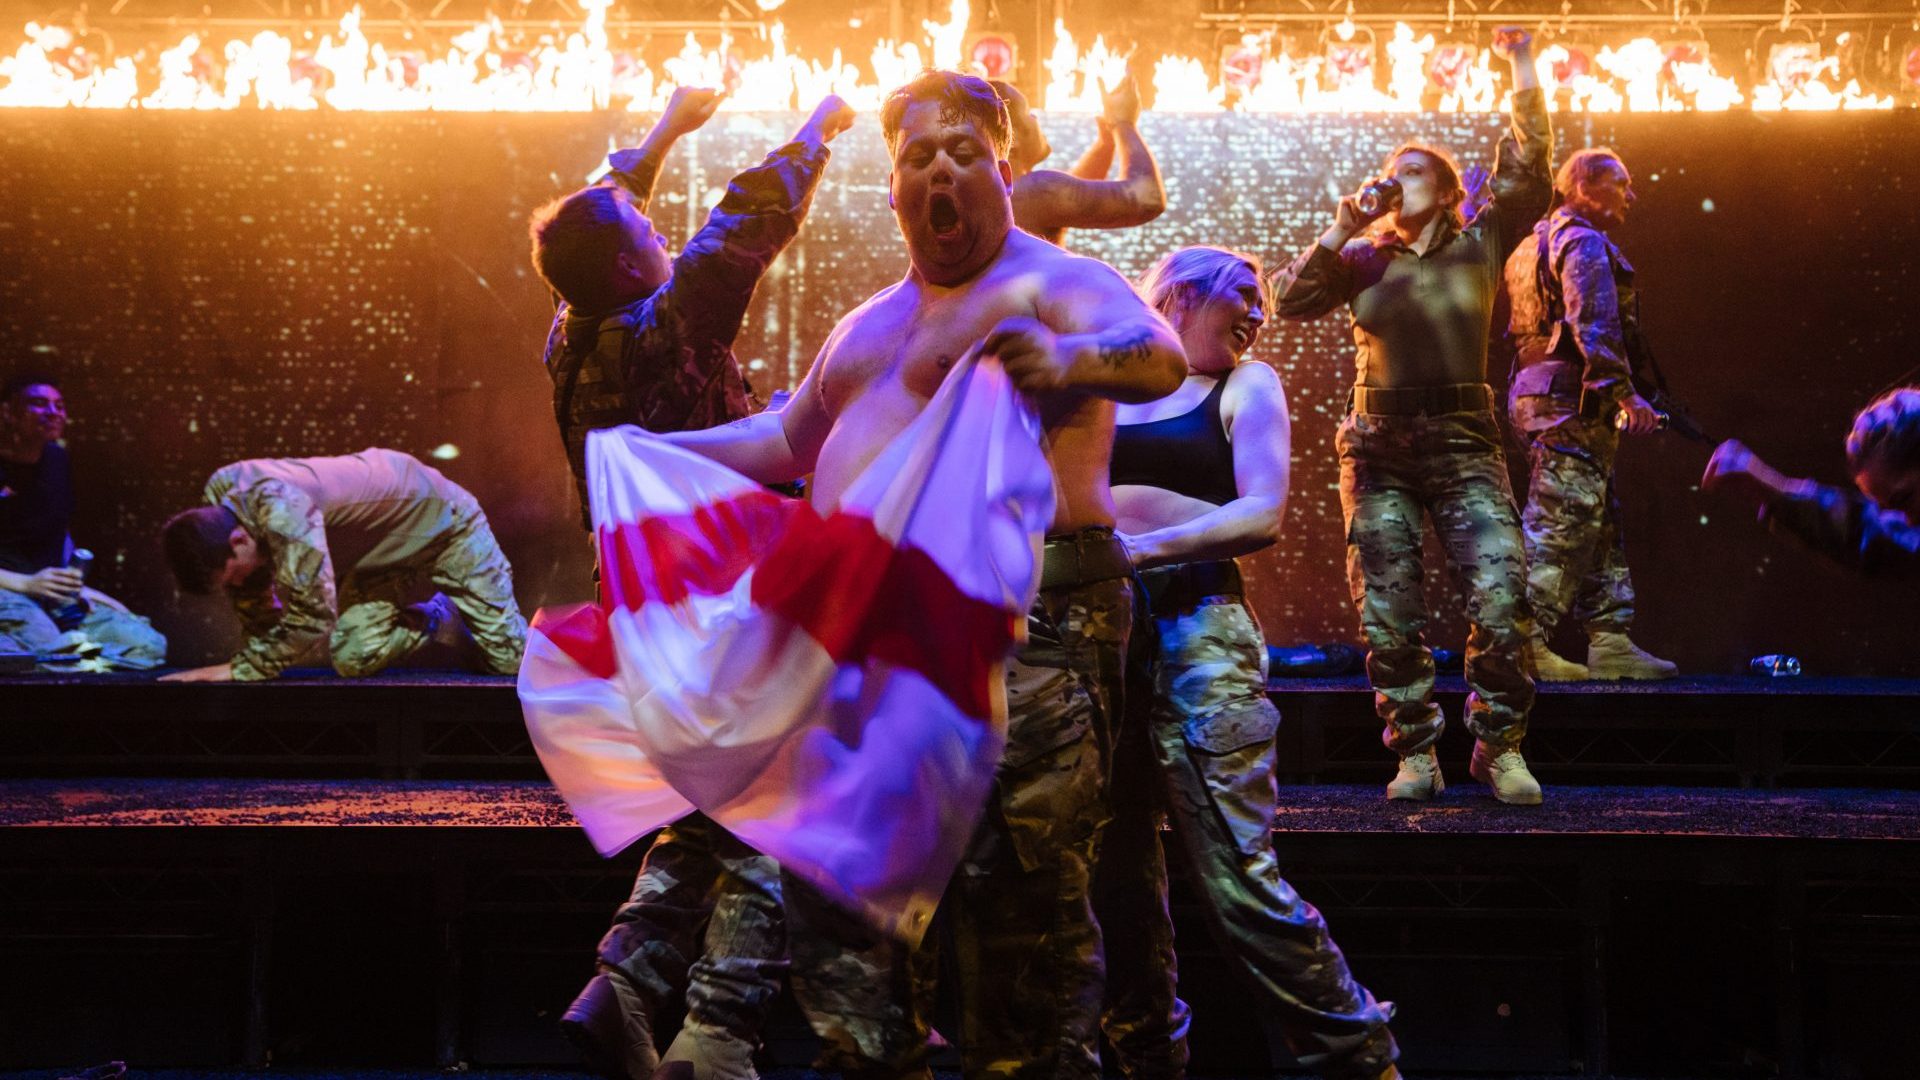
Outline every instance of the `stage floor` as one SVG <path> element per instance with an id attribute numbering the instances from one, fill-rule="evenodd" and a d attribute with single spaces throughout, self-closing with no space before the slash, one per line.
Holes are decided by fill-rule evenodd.
<path id="1" fill-rule="evenodd" d="M 1282 833 L 1505 835 L 1510 834 L 1565 834 L 1815 840 L 1920 840 L 1920 792 L 1862 789 L 1761 789 L 1552 786 L 1542 807 L 1509 807 L 1495 802 L 1480 785 L 1462 776 L 1433 804 L 1389 803 L 1376 786 L 1322 784 L 1282 787 L 1275 830 Z M 78 780 L 10 780 L 0 787 L 0 828 L 103 828 L 148 827 L 276 828 L 289 827 L 573 828 L 576 824 L 557 794 L 546 783 L 523 781 L 316 781 L 138 778 Z"/>

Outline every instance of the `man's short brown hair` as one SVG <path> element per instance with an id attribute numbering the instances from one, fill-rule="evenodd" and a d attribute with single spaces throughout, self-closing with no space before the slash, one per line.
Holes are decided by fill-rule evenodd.
<path id="1" fill-rule="evenodd" d="M 1624 162 L 1615 151 L 1607 147 L 1591 147 L 1578 150 L 1571 154 L 1556 173 L 1554 188 L 1563 201 L 1570 198 L 1576 193 L 1579 184 L 1593 181 L 1601 175 L 1606 164 L 1613 163 L 1625 168 Z"/>
<path id="2" fill-rule="evenodd" d="M 1904 386 L 1886 392 L 1867 405 L 1857 414 L 1846 442 L 1846 450 L 1851 468 L 1858 474 L 1874 463 L 1902 474 L 1920 473 L 1920 386 Z"/>
<path id="3" fill-rule="evenodd" d="M 619 306 L 619 298 L 611 280 L 618 255 L 633 252 L 632 239 L 622 220 L 620 203 L 628 199 L 623 190 L 610 186 L 591 186 L 551 201 L 533 212 L 529 224 L 533 263 L 541 277 L 571 308 L 588 313 L 603 312 Z"/>
<path id="4" fill-rule="evenodd" d="M 188 594 L 203 595 L 212 593 L 215 582 L 232 556 L 231 535 L 238 522 L 237 516 L 228 508 L 221 506 L 202 506 L 183 511 L 168 519 L 162 527 L 160 537 L 164 552 L 179 588 Z"/>
<path id="5" fill-rule="evenodd" d="M 969 118 L 986 135 L 997 157 L 1004 160 L 1011 149 L 1011 122 L 1006 104 L 987 79 L 952 71 L 928 70 L 888 94 L 881 111 L 883 134 L 890 154 L 896 149 L 904 114 L 910 105 L 925 101 L 939 102 L 943 121 L 954 122 Z"/>

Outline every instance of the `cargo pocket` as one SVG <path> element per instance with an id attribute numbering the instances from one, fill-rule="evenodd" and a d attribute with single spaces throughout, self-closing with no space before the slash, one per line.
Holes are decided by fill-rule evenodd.
<path id="1" fill-rule="evenodd" d="M 1023 868 L 1030 871 L 1057 861 L 1061 848 L 1086 846 L 1105 820 L 1100 749 L 1092 735 L 1100 706 L 1080 677 L 1065 668 L 1023 663 L 1017 658 L 1009 662 L 1007 675 L 1009 718 L 1006 749 L 996 773 L 994 814 L 999 818 Z"/>
<path id="2" fill-rule="evenodd" d="M 1206 788 L 1206 794 L 1220 822 L 1242 854 L 1253 856 L 1268 847 L 1276 798 L 1273 746 L 1281 718 L 1275 705 L 1264 698 L 1227 706 L 1209 715 L 1190 718 L 1182 728 L 1190 759 Z"/>

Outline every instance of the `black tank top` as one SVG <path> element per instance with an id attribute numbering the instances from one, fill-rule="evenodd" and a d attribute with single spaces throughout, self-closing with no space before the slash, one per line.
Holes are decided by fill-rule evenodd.
<path id="1" fill-rule="evenodd" d="M 1171 491 L 1217 505 L 1225 505 L 1238 497 L 1233 468 L 1232 450 L 1221 421 L 1220 406 L 1227 380 L 1224 374 L 1203 401 L 1191 411 L 1156 421 L 1116 426 L 1110 477 L 1112 485 L 1145 485 Z"/>

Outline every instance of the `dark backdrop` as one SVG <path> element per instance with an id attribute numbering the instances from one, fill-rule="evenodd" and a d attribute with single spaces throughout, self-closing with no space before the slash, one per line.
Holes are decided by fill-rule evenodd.
<path id="1" fill-rule="evenodd" d="M 533 206 L 578 184 L 614 140 L 636 139 L 645 118 L 617 115 L 154 114 L 8 110 L 0 121 L 0 368 L 41 368 L 62 377 L 74 419 L 69 438 L 82 491 L 75 538 L 100 554 L 96 581 L 147 614 L 174 640 L 174 662 L 217 660 L 237 631 L 217 603 L 175 596 L 152 538 L 167 513 L 195 502 L 206 474 L 234 458 L 342 453 L 380 444 L 419 454 L 478 495 L 509 553 L 526 607 L 585 597 L 589 566 L 538 360 L 552 308 L 527 259 L 523 222 Z M 1741 435 L 1786 469 L 1844 481 L 1843 436 L 1854 407 L 1920 362 L 1920 213 L 1909 163 L 1920 144 L 1920 113 L 1871 115 L 1644 115 L 1563 120 L 1560 147 L 1607 142 L 1624 151 L 1643 198 L 1619 239 L 1640 270 L 1648 325 L 1673 384 L 1712 431 Z M 1638 638 L 1693 671 L 1731 671 L 1757 652 L 1795 651 L 1812 671 L 1916 674 L 1913 588 L 1863 584 L 1763 534 L 1740 508 L 1695 490 L 1706 451 L 1664 435 L 1628 443 L 1620 462 L 1629 551 L 1641 597 Z M 1135 276 L 1163 251 L 1201 241 L 1247 248 L 1276 265 L 1313 240 L 1335 191 L 1352 186 L 1394 143 L 1415 136 L 1453 146 L 1466 161 L 1488 161 L 1499 123 L 1485 116 L 1147 117 L 1142 125 L 1166 172 L 1171 208 L 1158 223 L 1129 233 L 1077 233 L 1069 242 Z M 842 138 L 804 234 L 763 283 L 737 350 L 760 393 L 796 382 L 836 316 L 902 272 L 905 258 L 884 199 L 885 159 L 873 117 Z M 1253 561 L 1253 596 L 1274 642 L 1352 640 L 1331 438 L 1351 373 L 1351 341 L 1340 316 L 1304 327 L 1276 326 L 1256 349 L 1284 375 L 1295 420 L 1294 488 L 1285 544 Z M 736 170 L 785 136 L 796 117 L 725 114 L 674 154 L 654 207 L 663 230 L 677 244 Z M 1434 575 L 1435 640 L 1457 646 L 1461 627 L 1443 575 Z M 1064 161 L 1091 137 L 1090 117 L 1048 121 Z"/>

